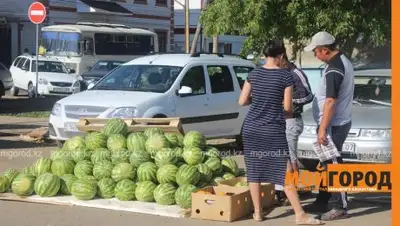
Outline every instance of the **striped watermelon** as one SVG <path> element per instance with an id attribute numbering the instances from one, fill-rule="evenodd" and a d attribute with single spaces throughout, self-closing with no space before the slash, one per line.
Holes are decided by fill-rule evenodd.
<path id="1" fill-rule="evenodd" d="M 183 153 L 182 156 L 185 162 L 190 165 L 195 165 L 199 164 L 203 162 L 205 158 L 205 156 L 203 152 L 200 148 L 196 147 L 188 147 L 190 148 L 185 148 Z"/>
<path id="2" fill-rule="evenodd" d="M 123 149 L 127 149 L 127 141 L 125 136 L 121 134 L 112 134 L 108 137 L 107 142 L 107 147 L 111 152 Z"/>
<path id="3" fill-rule="evenodd" d="M 195 185 L 199 182 L 200 178 L 200 173 L 196 167 L 189 165 L 185 164 L 181 166 L 180 166 L 176 174 L 176 181 L 179 186 L 186 184 L 190 184 Z"/>
<path id="4" fill-rule="evenodd" d="M 221 161 L 219 158 L 213 157 L 209 157 L 205 162 L 206 165 L 214 172 L 219 172 L 219 170 L 222 170 L 222 166 Z"/>
<path id="5" fill-rule="evenodd" d="M 121 134 L 125 136 L 127 135 L 128 131 L 128 127 L 125 121 L 119 118 L 113 118 L 108 120 L 107 121 L 105 125 L 104 124 L 103 130 L 102 132 L 108 137 L 113 134 Z"/>
<path id="6" fill-rule="evenodd" d="M 174 151 L 172 149 L 168 150 L 164 150 L 164 148 L 162 151 L 158 151 L 155 155 L 154 159 L 155 163 L 158 167 L 161 167 L 162 165 L 171 164 L 175 165 L 176 164 L 178 160 L 176 156 Z"/>
<path id="7" fill-rule="evenodd" d="M 171 145 L 171 147 L 175 148 L 178 147 L 183 147 L 183 136 L 181 134 L 177 133 L 165 133 L 165 137 L 167 138 Z"/>
<path id="8" fill-rule="evenodd" d="M 20 172 L 16 169 L 12 168 L 8 168 L 10 169 L 5 170 L 3 174 L 3 176 L 7 177 L 10 182 L 11 183 Z"/>
<path id="9" fill-rule="evenodd" d="M 71 156 L 72 158 L 76 163 L 83 160 L 90 160 L 91 156 L 91 151 L 86 147 L 80 147 L 71 151 Z"/>
<path id="10" fill-rule="evenodd" d="M 201 132 L 195 131 L 189 131 L 189 132 L 185 134 L 183 141 L 184 146 L 185 148 L 196 147 L 202 150 L 205 149 L 206 145 L 206 138 Z"/>
<path id="11" fill-rule="evenodd" d="M 10 185 L 10 182 L 6 176 L 0 176 L 0 193 L 4 193 L 5 192 L 9 189 Z"/>
<path id="12" fill-rule="evenodd" d="M 144 133 L 140 132 L 133 132 L 135 133 L 130 133 L 127 138 L 127 149 L 133 152 L 134 151 L 141 151 L 145 150 L 145 142 L 146 144 L 147 137 Z"/>
<path id="13" fill-rule="evenodd" d="M 60 193 L 67 195 L 71 195 L 71 192 L 70 192 L 72 184 L 74 181 L 78 180 L 78 178 L 72 174 L 64 174 L 64 175 L 60 177 Z"/>
<path id="14" fill-rule="evenodd" d="M 65 174 L 73 174 L 74 172 L 75 163 L 73 160 L 63 159 L 57 159 L 53 161 L 51 167 L 51 172 L 56 175 L 59 176 L 61 176 Z"/>
<path id="15" fill-rule="evenodd" d="M 220 153 L 218 149 L 214 147 L 210 146 L 207 146 L 206 148 L 206 152 L 205 154 L 209 159 L 209 157 L 213 157 L 220 158 Z"/>
<path id="16" fill-rule="evenodd" d="M 104 134 L 103 133 L 94 131 L 95 132 L 90 132 L 86 134 L 85 139 L 85 144 L 88 149 L 93 151 L 100 148 L 107 148 L 107 136 Z"/>
<path id="17" fill-rule="evenodd" d="M 130 162 L 133 166 L 137 168 L 138 167 L 143 163 L 153 161 L 149 153 L 144 150 L 135 150 L 137 151 L 132 151 L 132 153 L 130 157 Z"/>
<path id="18" fill-rule="evenodd" d="M 161 134 L 156 133 L 148 137 L 145 144 L 146 150 L 151 156 L 155 156 L 156 153 L 160 150 L 164 148 L 170 148 L 170 144 L 166 137 L 165 136 Z"/>
<path id="19" fill-rule="evenodd" d="M 64 143 L 63 148 L 65 151 L 69 152 L 80 147 L 85 147 L 85 139 L 83 137 L 79 136 L 75 136 L 69 139 Z"/>
<path id="20" fill-rule="evenodd" d="M 11 187 L 12 192 L 17 195 L 20 196 L 30 196 L 34 191 L 34 185 L 36 178 L 36 177 L 30 174 L 23 173 L 19 173 L 14 179 L 12 182 Z"/>
<path id="21" fill-rule="evenodd" d="M 137 185 L 135 192 L 136 198 L 138 201 L 147 202 L 151 202 L 155 201 L 154 198 L 154 191 L 157 186 L 156 184 L 151 181 L 141 181 L 143 182 L 138 182 Z"/>
<path id="22" fill-rule="evenodd" d="M 83 160 L 76 163 L 74 170 L 74 175 L 79 179 L 83 178 L 86 175 L 92 175 L 94 165 L 89 161 L 87 160 Z"/>
<path id="23" fill-rule="evenodd" d="M 113 198 L 115 195 L 115 187 L 117 183 L 112 179 L 110 178 L 104 178 L 97 182 L 98 188 L 97 194 L 102 198 L 107 199 Z"/>
<path id="24" fill-rule="evenodd" d="M 157 176 L 156 178 L 158 168 L 155 163 L 151 162 L 147 162 L 140 165 L 137 170 L 137 175 L 138 181 L 142 182 L 145 181 L 151 181 L 156 183 L 157 181 Z"/>
<path id="25" fill-rule="evenodd" d="M 37 177 L 34 184 L 34 190 L 36 194 L 42 197 L 50 197 L 54 196 L 59 192 L 61 184 L 60 179 L 57 175 L 50 173 L 44 173 Z"/>
<path id="26" fill-rule="evenodd" d="M 114 181 L 118 182 L 123 180 L 125 179 L 132 180 L 135 178 L 136 174 L 136 170 L 131 164 L 127 163 L 120 163 L 116 165 L 115 165 L 113 169 L 112 170 L 111 177 Z"/>
<path id="27" fill-rule="evenodd" d="M 85 180 L 94 184 L 97 186 L 98 180 L 92 175 L 85 175 L 80 179 Z"/>
<path id="28" fill-rule="evenodd" d="M 118 200 L 123 201 L 129 201 L 135 199 L 135 193 L 137 186 L 134 182 L 128 179 L 123 179 L 116 184 L 115 189 L 115 196 Z"/>
<path id="29" fill-rule="evenodd" d="M 235 175 L 234 175 L 230 173 L 226 172 L 227 173 L 224 173 L 222 177 L 226 180 L 232 179 L 235 178 Z"/>
<path id="30" fill-rule="evenodd" d="M 79 200 L 90 200 L 94 198 L 96 196 L 97 192 L 97 184 L 93 183 L 93 182 L 86 179 L 78 179 L 72 183 L 70 191 L 71 191 L 71 194 Z"/>
<path id="31" fill-rule="evenodd" d="M 200 177 L 199 184 L 200 182 L 202 186 L 200 187 L 203 187 L 209 183 L 210 182 L 211 182 L 213 176 L 212 171 L 207 165 L 203 163 L 204 164 L 199 164 L 196 166 L 200 173 Z"/>
<path id="32" fill-rule="evenodd" d="M 144 134 L 145 134 L 147 138 L 153 135 L 158 135 L 156 134 L 163 135 L 164 135 L 164 132 L 159 128 L 146 128 L 144 132 Z"/>
<path id="33" fill-rule="evenodd" d="M 217 184 L 219 184 L 219 182 L 225 180 L 223 177 L 216 177 L 212 180 Z"/>
<path id="34" fill-rule="evenodd" d="M 163 205 L 171 205 L 175 204 L 175 194 L 177 189 L 173 184 L 169 183 L 164 183 L 166 184 L 159 184 L 154 190 L 153 195 L 156 202 L 157 203 Z"/>
<path id="35" fill-rule="evenodd" d="M 51 157 L 49 158 L 53 161 L 58 159 L 73 160 L 71 154 L 71 152 L 69 151 L 67 151 L 61 148 L 57 148 L 56 150 L 51 152 Z"/>
<path id="36" fill-rule="evenodd" d="M 175 200 L 176 202 L 181 208 L 186 209 L 191 208 L 192 206 L 192 193 L 197 191 L 199 189 L 195 186 L 190 184 L 187 184 L 179 186 L 175 193 Z"/>
<path id="37" fill-rule="evenodd" d="M 239 168 L 237 162 L 231 157 L 224 157 L 221 162 L 224 172 L 228 172 L 235 176 L 238 175 L 239 171 Z"/>
<path id="38" fill-rule="evenodd" d="M 158 183 L 162 184 L 169 183 L 176 183 L 176 174 L 178 170 L 178 167 L 174 165 L 170 164 L 167 164 L 162 166 L 157 170 L 157 174 L 156 175 Z"/>
<path id="39" fill-rule="evenodd" d="M 24 168 L 22 172 L 25 173 L 33 175 L 35 175 L 35 168 L 33 164 L 31 165 L 29 165 Z"/>
<path id="40" fill-rule="evenodd" d="M 111 178 L 113 167 L 114 169 L 114 166 L 110 161 L 104 160 L 99 162 L 98 161 L 95 165 L 94 163 L 93 172 L 93 176 L 98 180 L 100 180 L 104 178 Z"/>
<path id="41" fill-rule="evenodd" d="M 114 165 L 118 164 L 119 163 L 129 163 L 130 159 L 131 152 L 130 151 L 125 149 L 121 149 L 121 150 L 112 151 L 111 160 Z"/>
<path id="42" fill-rule="evenodd" d="M 94 165 L 95 164 L 99 162 L 104 160 L 112 162 L 111 161 L 111 151 L 105 148 L 97 148 L 91 155 L 91 161 Z"/>
<path id="43" fill-rule="evenodd" d="M 51 171 L 52 160 L 50 158 L 46 157 L 40 157 L 34 164 L 34 169 L 35 175 L 33 175 L 37 177 L 45 173 L 50 173 Z"/>

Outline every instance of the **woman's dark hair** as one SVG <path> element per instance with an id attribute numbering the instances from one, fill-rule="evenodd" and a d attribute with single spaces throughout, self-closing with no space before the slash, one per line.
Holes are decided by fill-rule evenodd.
<path id="1" fill-rule="evenodd" d="M 265 57 L 272 57 L 274 58 L 278 56 L 278 55 L 285 54 L 286 52 L 286 50 L 284 44 L 282 40 L 270 40 L 267 44 L 266 48 L 264 49 L 264 53 Z"/>

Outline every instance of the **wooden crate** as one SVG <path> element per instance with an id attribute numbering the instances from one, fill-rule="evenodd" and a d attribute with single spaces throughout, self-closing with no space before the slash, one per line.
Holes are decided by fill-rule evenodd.
<path id="1" fill-rule="evenodd" d="M 160 128 L 163 132 L 170 133 L 179 133 L 185 135 L 181 123 L 180 118 L 132 118 L 130 119 L 123 119 L 128 126 L 128 131 L 133 132 L 141 132 L 148 128 Z M 88 132 L 95 131 L 101 131 L 106 123 L 110 119 L 92 118 L 81 118 L 78 122 L 77 126 L 80 131 Z"/>

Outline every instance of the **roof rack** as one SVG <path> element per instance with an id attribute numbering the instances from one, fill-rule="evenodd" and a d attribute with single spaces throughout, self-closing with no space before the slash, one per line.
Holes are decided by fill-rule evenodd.
<path id="1" fill-rule="evenodd" d="M 200 57 L 202 55 L 214 55 L 220 57 L 230 56 L 233 57 L 240 57 L 242 59 L 246 59 L 246 58 L 240 55 L 236 54 L 228 54 L 218 53 L 200 52 L 194 52 L 196 53 L 189 55 L 192 57 Z M 172 54 L 188 54 L 190 53 L 182 52 L 169 52 L 165 53 L 152 52 L 147 54 L 148 55 L 155 55 Z"/>
<path id="2" fill-rule="evenodd" d="M 119 28 L 123 28 L 130 29 L 131 27 L 121 24 L 115 24 L 101 23 L 85 22 L 78 22 L 75 24 L 80 25 L 90 26 L 99 27 L 104 27 Z"/>

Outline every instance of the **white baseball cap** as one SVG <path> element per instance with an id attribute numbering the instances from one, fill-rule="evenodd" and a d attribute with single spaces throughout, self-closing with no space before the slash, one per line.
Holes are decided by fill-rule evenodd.
<path id="1" fill-rule="evenodd" d="M 335 39 L 330 33 L 323 31 L 317 33 L 312 37 L 311 42 L 309 45 L 304 48 L 304 51 L 308 52 L 313 51 L 316 47 L 321 46 L 333 44 L 335 41 Z"/>

